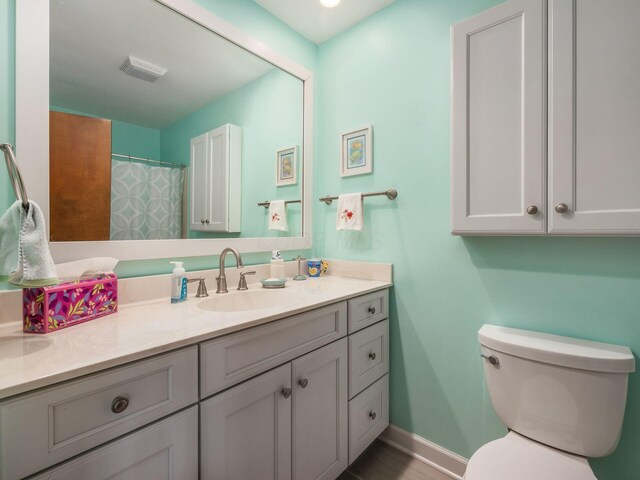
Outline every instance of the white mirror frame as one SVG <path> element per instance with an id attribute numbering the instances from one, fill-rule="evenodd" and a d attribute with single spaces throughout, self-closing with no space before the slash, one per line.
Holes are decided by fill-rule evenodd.
<path id="1" fill-rule="evenodd" d="M 303 81 L 303 157 L 301 197 L 303 201 L 302 237 L 148 240 L 72 242 L 50 242 L 51 253 L 56 263 L 96 256 L 112 256 L 121 260 L 134 260 L 175 257 L 187 257 L 217 255 L 225 247 L 235 247 L 241 252 L 262 252 L 274 250 L 295 250 L 311 248 L 312 200 L 313 96 L 313 77 L 311 72 L 260 42 L 191 0 L 155 0 Z M 16 155 L 21 167 L 29 197 L 40 205 L 49 224 L 49 44 L 50 17 L 49 0 L 21 0 L 16 3 Z"/>

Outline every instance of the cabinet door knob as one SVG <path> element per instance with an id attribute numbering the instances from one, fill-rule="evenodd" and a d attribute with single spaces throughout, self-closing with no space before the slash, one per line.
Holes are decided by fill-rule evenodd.
<path id="1" fill-rule="evenodd" d="M 568 212 L 569 209 L 567 205 L 563 203 L 559 203 L 559 204 L 555 206 L 555 211 L 558 213 L 563 214 L 567 212 Z"/>
<path id="2" fill-rule="evenodd" d="M 368 312 L 372 315 L 374 315 L 376 312 L 376 308 L 372 306 L 368 308 Z"/>
<path id="3" fill-rule="evenodd" d="M 375 411 L 370 411 L 369 413 L 369 417 L 373 420 L 375 420 L 376 416 L 377 416 Z"/>
<path id="4" fill-rule="evenodd" d="M 128 408 L 129 404 L 129 400 L 127 397 L 123 396 L 117 396 L 112 402 L 111 407 L 111 411 L 114 413 L 118 414 L 123 412 Z"/>
<path id="5" fill-rule="evenodd" d="M 376 353 L 374 352 L 370 352 L 368 356 L 371 360 L 375 360 L 376 358 Z"/>
<path id="6" fill-rule="evenodd" d="M 300 386 L 300 387 L 304 389 L 305 388 L 308 386 L 308 380 L 307 378 L 303 378 L 299 380 L 298 383 Z"/>
<path id="7" fill-rule="evenodd" d="M 206 220 L 202 219 L 200 220 L 201 224 L 203 224 L 204 226 L 205 221 Z"/>
<path id="8" fill-rule="evenodd" d="M 281 395 L 286 399 L 290 397 L 292 393 L 292 389 L 288 387 L 286 387 L 281 390 Z"/>
<path id="9" fill-rule="evenodd" d="M 527 207 L 527 212 L 529 215 L 533 215 L 537 214 L 539 210 L 537 206 L 535 205 L 531 205 Z"/>
<path id="10" fill-rule="evenodd" d="M 205 219 L 205 223 L 208 224 L 210 223 L 209 219 Z"/>

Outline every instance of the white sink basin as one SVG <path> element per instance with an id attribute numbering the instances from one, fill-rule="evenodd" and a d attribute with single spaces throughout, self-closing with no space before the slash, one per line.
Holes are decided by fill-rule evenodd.
<path id="1" fill-rule="evenodd" d="M 214 294 L 209 298 L 198 303 L 198 307 L 204 310 L 222 312 L 238 312 L 265 309 L 273 308 L 281 306 L 290 305 L 299 301 L 296 297 L 292 295 L 290 290 L 284 288 L 280 289 L 266 290 L 266 289 L 242 291 L 232 291 L 226 294 Z"/>

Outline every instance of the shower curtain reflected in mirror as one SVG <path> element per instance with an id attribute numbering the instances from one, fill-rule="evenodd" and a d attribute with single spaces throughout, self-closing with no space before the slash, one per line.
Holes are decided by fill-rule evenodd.
<path id="1" fill-rule="evenodd" d="M 179 167 L 150 166 L 146 164 L 112 159 L 110 239 L 115 240 L 175 239 L 182 238 L 182 209 L 185 169 Z"/>

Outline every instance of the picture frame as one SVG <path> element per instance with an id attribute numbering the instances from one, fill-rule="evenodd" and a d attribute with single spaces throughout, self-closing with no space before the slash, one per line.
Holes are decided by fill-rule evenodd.
<path id="1" fill-rule="evenodd" d="M 344 177 L 372 173 L 373 169 L 373 157 L 372 138 L 373 132 L 371 124 L 358 129 L 343 133 L 341 137 L 341 176 Z"/>
<path id="2" fill-rule="evenodd" d="M 297 171 L 298 149 L 297 145 L 292 147 L 290 147 L 279 149 L 276 153 L 276 185 L 277 187 L 297 184 Z"/>

